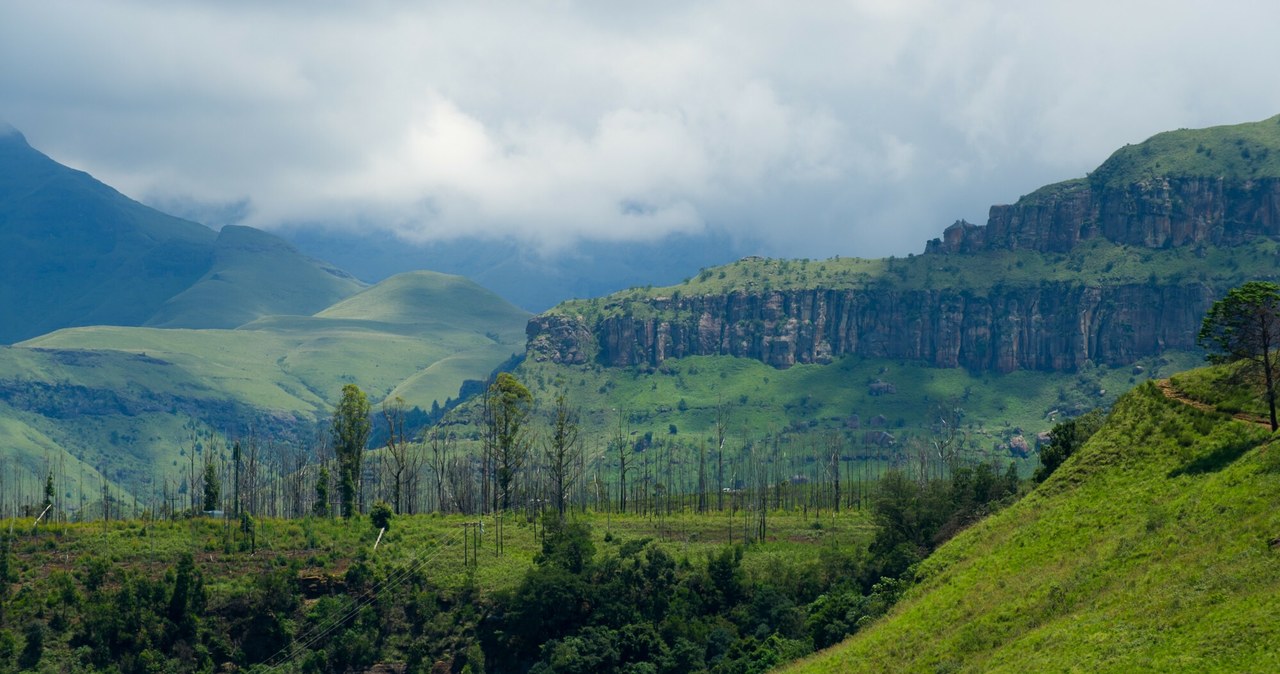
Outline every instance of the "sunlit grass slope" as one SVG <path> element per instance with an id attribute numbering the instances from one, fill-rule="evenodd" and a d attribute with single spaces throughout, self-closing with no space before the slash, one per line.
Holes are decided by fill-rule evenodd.
<path id="1" fill-rule="evenodd" d="M 169 299 L 144 325 L 152 327 L 200 328 L 233 328 L 263 316 L 282 314 L 311 314 L 350 296 L 365 287 L 361 282 L 332 266 L 303 256 L 285 241 L 267 233 L 247 227 L 226 226 L 219 233 L 213 248 L 213 267 L 191 287 Z"/>
<path id="2" fill-rule="evenodd" d="M 305 427 L 328 416 L 345 383 L 359 384 L 375 406 L 393 393 L 424 409 L 457 395 L 464 379 L 481 379 L 523 347 L 523 329 L 528 315 L 466 280 L 427 272 L 396 276 L 312 317 L 287 316 L 262 318 L 236 330 L 190 330 L 99 326 L 58 331 L 0 351 L 0 412 L 22 424 L 23 433 L 0 431 L 0 441 L 21 448 L 27 464 L 41 463 L 50 443 L 91 466 L 110 466 L 108 479 L 133 486 L 144 474 L 164 475 L 181 468 L 183 447 L 190 444 L 193 429 L 211 428 L 238 436 L 255 427 L 260 432 L 291 425 Z M 33 434 L 50 438 L 49 444 L 30 440 Z"/>
<path id="3" fill-rule="evenodd" d="M 1122 397 L 1103 428 L 1044 484 L 1014 506 L 962 533 L 919 566 L 920 582 L 888 616 L 842 644 L 783 670 L 791 672 L 904 671 L 999 672 L 1060 671 L 1238 672 L 1280 670 L 1280 625 L 1275 616 L 1280 587 L 1280 553 L 1272 543 L 1280 533 L 1280 448 L 1271 442 L 1269 429 L 1169 399 L 1151 382 Z"/>
<path id="4" fill-rule="evenodd" d="M 888 431 L 902 443 L 906 436 L 932 436 L 934 423 L 951 410 L 960 409 L 967 448 L 986 453 L 997 443 L 1005 447 L 1012 436 L 1023 434 L 1034 444 L 1034 436 L 1064 418 L 1115 402 L 1120 393 L 1153 376 L 1164 376 L 1195 365 L 1200 356 L 1172 352 L 1159 359 L 1144 359 L 1142 373 L 1129 368 L 1092 367 L 1073 374 L 1020 371 L 1003 374 L 970 372 L 899 361 L 848 356 L 826 365 L 803 364 L 780 370 L 748 358 L 701 356 L 667 360 L 659 369 L 571 366 L 525 361 L 515 372 L 542 404 L 549 405 L 559 393 L 584 410 L 584 432 L 589 436 L 607 436 L 616 431 L 619 413 L 623 414 L 627 432 L 649 433 L 693 446 L 714 434 L 718 405 L 725 408 L 729 433 L 736 443 L 744 434 L 753 440 L 781 430 L 827 432 L 831 430 Z M 877 395 L 869 385 L 879 379 L 894 384 L 895 392 Z M 861 426 L 850 430 L 850 421 L 856 415 Z"/>

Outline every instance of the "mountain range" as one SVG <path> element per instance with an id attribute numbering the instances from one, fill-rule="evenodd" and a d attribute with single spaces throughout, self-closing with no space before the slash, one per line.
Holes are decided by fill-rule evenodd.
<path id="1" fill-rule="evenodd" d="M 218 231 L 155 211 L 37 152 L 16 131 L 0 139 L 0 304 L 6 348 L 0 348 L 0 433 L 30 480 L 58 460 L 127 491 L 154 488 L 209 431 L 304 444 L 329 414 L 343 383 L 359 383 L 375 404 L 398 397 L 423 410 L 451 402 L 467 380 L 482 380 L 514 354 L 524 356 L 514 371 L 545 402 L 564 392 L 583 409 L 587 432 L 601 434 L 623 413 L 629 434 L 679 443 L 703 442 L 721 411 L 731 407 L 742 435 L 840 433 L 885 447 L 926 441 L 941 408 L 965 409 L 971 448 L 1034 463 L 1034 437 L 1059 418 L 1111 403 L 1130 386 L 1194 363 L 1197 322 L 1214 298 L 1245 279 L 1276 278 L 1280 247 L 1280 121 L 1280 117 L 1249 124 L 1170 132 L 1119 150 L 1089 176 L 1041 188 L 1008 206 L 994 206 L 986 226 L 957 222 L 916 256 L 882 259 L 775 260 L 751 257 L 686 271 L 682 283 L 567 301 L 533 317 L 465 278 L 421 271 L 395 275 L 371 286 L 269 233 L 230 224 Z M 516 253 L 500 247 L 451 255 L 500 267 Z M 660 251 L 638 252 L 632 270 Z M 726 252 L 674 256 L 691 262 Z M 466 427 L 465 407 L 449 422 Z"/>

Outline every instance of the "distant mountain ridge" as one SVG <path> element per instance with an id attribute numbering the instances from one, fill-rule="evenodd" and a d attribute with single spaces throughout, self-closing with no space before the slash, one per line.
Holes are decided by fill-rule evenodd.
<path id="1" fill-rule="evenodd" d="M 358 291 L 364 284 L 329 265 L 309 259 L 275 236 L 243 227 L 219 233 L 199 224 L 170 216 L 138 203 L 83 172 L 63 166 L 31 147 L 18 130 L 0 131 L 0 317 L 0 343 L 13 343 L 62 328 L 91 325 L 162 325 L 166 327 L 232 327 L 262 315 L 285 313 L 310 314 Z"/>

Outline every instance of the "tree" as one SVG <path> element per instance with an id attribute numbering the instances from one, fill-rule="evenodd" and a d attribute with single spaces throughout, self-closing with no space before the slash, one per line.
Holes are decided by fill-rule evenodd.
<path id="1" fill-rule="evenodd" d="M 219 505 L 221 494 L 221 482 L 218 473 L 217 467 L 210 456 L 206 463 L 203 475 L 203 510 L 208 511 L 217 510 Z M 104 507 L 105 509 L 106 499 L 104 495 Z"/>
<path id="2" fill-rule="evenodd" d="M 1275 383 L 1277 360 L 1277 348 L 1280 344 L 1280 286 L 1270 282 L 1252 281 L 1232 290 L 1222 299 L 1214 303 L 1204 318 L 1197 343 L 1208 352 L 1207 359 L 1214 363 L 1245 361 L 1254 372 L 1259 367 L 1263 375 L 1272 431 L 1280 428 L 1277 422 Z"/>
<path id="3" fill-rule="evenodd" d="M 414 478 L 417 474 L 421 461 L 420 452 L 409 441 L 405 430 L 406 416 L 406 404 L 403 398 L 396 396 L 393 400 L 383 401 L 382 414 L 387 427 L 387 455 L 389 459 L 392 482 L 392 505 L 396 514 L 413 511 L 413 507 L 405 508 L 407 500 L 412 503 L 416 485 Z"/>
<path id="4" fill-rule="evenodd" d="M 361 474 L 361 460 L 371 432 L 371 424 L 369 418 L 370 407 L 365 393 L 355 384 L 345 384 L 342 391 L 342 397 L 333 415 L 331 431 L 339 472 L 339 487 L 341 502 L 341 513 L 344 518 L 349 518 L 359 509 L 358 498 Z"/>
<path id="5" fill-rule="evenodd" d="M 1033 478 L 1037 483 L 1042 482 L 1083 445 L 1101 426 L 1106 417 L 1101 409 L 1095 409 L 1083 415 L 1060 423 L 1051 430 L 1049 443 L 1042 448 L 1039 453 L 1041 465 L 1035 472 Z"/>
<path id="6" fill-rule="evenodd" d="M 327 467 L 322 466 L 319 470 L 315 486 L 315 501 L 312 506 L 312 513 L 318 517 L 327 517 L 329 514 L 329 492 L 330 474 Z"/>
<path id="7" fill-rule="evenodd" d="M 546 448 L 549 475 L 553 492 L 552 498 L 558 514 L 562 519 L 566 509 L 565 504 L 567 495 L 577 477 L 578 456 L 580 451 L 579 442 L 579 423 L 577 410 L 571 407 L 562 393 L 556 399 L 549 442 Z"/>
<path id="8" fill-rule="evenodd" d="M 532 407 L 532 396 L 526 387 L 509 373 L 503 372 L 496 377 L 489 388 L 487 418 L 493 443 L 495 479 L 501 507 L 504 511 L 509 508 L 516 474 L 525 460 L 529 444 L 525 424 Z"/>

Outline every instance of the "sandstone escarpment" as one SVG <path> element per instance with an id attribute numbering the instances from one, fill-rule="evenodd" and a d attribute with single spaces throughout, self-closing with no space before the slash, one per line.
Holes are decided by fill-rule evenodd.
<path id="1" fill-rule="evenodd" d="M 1198 244 L 1236 245 L 1254 236 L 1280 236 L 1280 179 L 1230 180 L 1221 177 L 1153 178 L 1118 188 L 1091 185 L 1088 181 L 1078 180 L 1047 187 L 1011 205 L 992 206 L 986 227 L 959 222 L 946 229 L 942 238 L 928 242 L 926 253 L 969 253 L 990 250 L 1024 250 L 1063 253 L 1085 240 L 1101 236 L 1116 243 L 1153 248 Z"/>
<path id="2" fill-rule="evenodd" d="M 795 290 L 651 299 L 643 311 L 614 312 L 590 324 L 581 316 L 545 315 L 529 323 L 529 357 L 569 364 L 587 363 L 595 352 L 599 363 L 610 366 L 657 366 L 667 359 L 698 355 L 729 355 L 756 359 L 777 367 L 823 362 L 848 354 L 924 362 L 937 366 L 1006 372 L 1021 369 L 1072 371 L 1088 361 L 1118 366 L 1170 349 L 1193 348 L 1198 323 L 1216 294 L 1200 284 L 1169 286 L 1135 284 L 1106 287 L 1046 283 L 1031 287 L 995 287 L 984 294 L 952 289 Z"/>
<path id="3" fill-rule="evenodd" d="M 566 363 L 596 362 L 614 366 L 655 366 L 670 358 L 698 355 L 727 355 L 753 358 L 778 367 L 823 362 L 848 354 L 924 362 L 937 366 L 1006 372 L 1018 369 L 1071 371 L 1089 362 L 1119 366 L 1172 349 L 1193 349 L 1202 315 L 1222 292 L 1247 278 L 1276 278 L 1280 251 L 1270 240 L 1280 238 L 1280 115 L 1257 123 L 1158 134 L 1141 144 L 1121 147 L 1088 177 L 1046 186 L 1009 205 L 992 206 L 985 226 L 958 221 L 926 246 L 926 256 L 904 264 L 844 265 L 845 275 L 822 275 L 823 267 L 792 269 L 756 262 L 705 275 L 666 298 L 638 293 L 605 299 L 579 314 L 540 317 L 529 324 L 530 357 Z"/>

